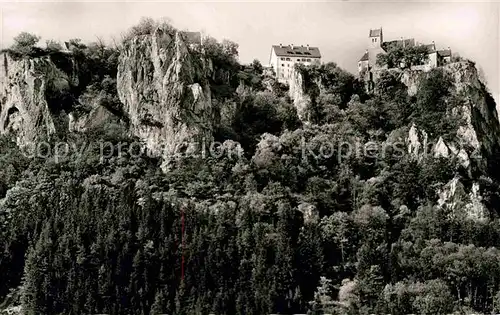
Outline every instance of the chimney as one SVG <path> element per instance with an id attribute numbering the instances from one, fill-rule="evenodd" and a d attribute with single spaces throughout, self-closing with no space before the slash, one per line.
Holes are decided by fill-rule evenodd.
<path id="1" fill-rule="evenodd" d="M 309 44 L 305 45 L 307 46 L 307 50 L 310 50 Z"/>
<path id="2" fill-rule="evenodd" d="M 279 45 L 281 49 L 283 47 L 281 43 Z"/>
<path id="3" fill-rule="evenodd" d="M 290 46 L 292 50 L 294 49 L 294 45 L 292 43 Z"/>
<path id="4" fill-rule="evenodd" d="M 449 46 L 446 48 L 449 50 L 451 50 Z"/>

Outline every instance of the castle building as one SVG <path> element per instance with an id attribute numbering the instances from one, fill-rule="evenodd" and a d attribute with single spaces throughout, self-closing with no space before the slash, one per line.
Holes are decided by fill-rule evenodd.
<path id="1" fill-rule="evenodd" d="M 414 38 L 388 41 L 384 41 L 382 28 L 377 29 L 370 29 L 368 39 L 367 49 L 358 62 L 358 71 L 361 77 L 365 78 L 365 81 L 372 82 L 376 79 L 378 70 L 382 68 L 376 65 L 377 54 L 386 54 L 392 47 L 403 47 L 426 46 L 428 53 L 428 59 L 424 64 L 412 66 L 412 69 L 417 70 L 429 71 L 431 69 L 442 65 L 451 61 L 451 51 L 449 47 L 445 50 L 437 50 L 434 42 L 431 44 L 426 44 L 416 43 Z"/>
<path id="2" fill-rule="evenodd" d="M 293 45 L 285 46 L 281 45 L 273 45 L 271 50 L 269 64 L 273 69 L 277 80 L 282 83 L 287 83 L 291 76 L 294 65 L 298 63 L 306 65 L 319 64 L 321 63 L 321 55 L 318 47 L 311 47 L 308 45 L 295 46 Z"/>

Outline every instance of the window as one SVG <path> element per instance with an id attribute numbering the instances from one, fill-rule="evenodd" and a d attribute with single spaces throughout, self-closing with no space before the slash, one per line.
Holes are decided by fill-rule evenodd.
<path id="1" fill-rule="evenodd" d="M 282 67 L 284 67 L 284 64 L 282 64 Z"/>
<path id="2" fill-rule="evenodd" d="M 283 57 L 279 58 L 283 61 L 286 59 Z"/>
<path id="3" fill-rule="evenodd" d="M 312 59 L 307 59 L 307 62 L 310 62 L 311 60 Z"/>
<path id="4" fill-rule="evenodd" d="M 290 58 L 286 58 L 286 61 L 290 61 L 291 59 Z"/>

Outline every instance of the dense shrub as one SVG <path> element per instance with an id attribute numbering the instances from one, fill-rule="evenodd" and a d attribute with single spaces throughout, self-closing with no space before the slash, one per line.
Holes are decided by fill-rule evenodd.
<path id="1" fill-rule="evenodd" d="M 24 32 L 23 32 L 14 37 L 14 43 L 11 49 L 24 55 L 31 54 L 29 53 L 33 52 L 35 46 L 39 41 L 41 37 L 38 36 L 30 33 Z"/>
<path id="2" fill-rule="evenodd" d="M 404 47 L 400 46 L 393 47 L 387 47 L 387 53 L 378 54 L 376 62 L 378 66 L 390 68 L 410 68 L 415 65 L 420 65 L 428 60 L 428 48 L 425 46 L 408 46 Z"/>

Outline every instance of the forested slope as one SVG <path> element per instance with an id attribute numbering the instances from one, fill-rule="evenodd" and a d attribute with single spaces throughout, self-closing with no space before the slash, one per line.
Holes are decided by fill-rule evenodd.
<path id="1" fill-rule="evenodd" d="M 46 149 L 28 156 L 22 139 L 11 137 L 36 125 L 17 124 L 17 129 L 2 129 L 0 165 L 0 245 L 0 300 L 4 309 L 20 306 L 25 314 L 207 314 L 326 313 L 349 314 L 389 313 L 443 314 L 454 311 L 487 313 L 500 310 L 500 239 L 498 167 L 498 119 L 493 101 L 470 62 L 458 63 L 426 73 L 385 73 L 377 83 L 375 94 L 365 95 L 362 83 L 334 64 L 296 69 L 301 78 L 290 95 L 307 101 L 290 100 L 287 89 L 265 74 L 258 62 L 243 67 L 237 63 L 234 43 L 210 41 L 203 51 L 192 51 L 177 39 L 164 49 L 135 51 L 130 45 L 147 45 L 158 32 L 156 27 L 135 29 L 122 47 L 77 46 L 79 81 L 66 86 L 64 96 L 72 95 L 70 104 L 53 112 L 51 105 L 60 103 L 59 94 L 39 105 L 47 106 L 50 117 L 61 117 L 59 132 L 49 132 Z M 180 134 L 189 139 L 200 121 L 218 144 L 206 152 L 181 150 L 174 155 L 152 155 L 135 144 L 156 145 L 159 138 Z M 183 117 L 182 105 L 193 104 L 194 90 L 209 112 L 194 112 L 189 121 L 175 122 L 173 117 Z M 168 47 L 176 47 L 178 66 L 171 68 L 167 61 L 151 57 L 156 51 L 168 54 Z M 81 129 L 66 129 L 65 117 L 79 113 Z M 98 124 L 88 114 L 104 108 L 111 113 Z M 160 83 L 177 90 L 176 99 L 161 94 Z M 28 66 L 33 58 L 46 58 L 27 54 L 17 58 Z M 61 142 L 70 144 L 66 155 L 55 149 Z M 155 77 L 138 68 L 149 66 L 152 58 Z M 152 124 L 146 113 L 161 113 Z M 155 101 L 137 100 L 136 95 L 151 97 Z M 416 86 L 405 86 L 409 75 Z M 161 28 L 176 35 L 176 29 Z"/>

